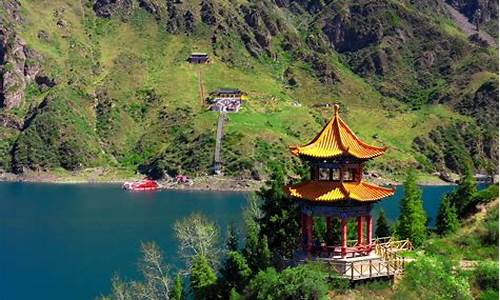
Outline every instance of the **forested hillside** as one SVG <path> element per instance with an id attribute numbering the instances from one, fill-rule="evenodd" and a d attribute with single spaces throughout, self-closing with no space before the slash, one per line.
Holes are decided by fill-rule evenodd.
<path id="1" fill-rule="evenodd" d="M 475 34 L 469 36 L 449 13 L 454 9 L 494 41 L 498 26 L 498 2 L 485 0 L 461 1 L 416 0 L 412 1 L 286 0 L 247 1 L 243 0 L 53 0 L 4 0 L 0 9 L 0 170 L 21 174 L 30 170 L 67 172 L 99 167 L 132 173 L 137 171 L 157 177 L 181 172 L 193 175 L 208 173 L 213 162 L 217 113 L 209 111 L 199 90 L 209 92 L 221 87 L 240 88 L 250 97 L 239 113 L 228 115 L 222 150 L 224 174 L 246 178 L 266 176 L 270 162 L 278 161 L 289 166 L 289 175 L 300 172 L 292 167 L 288 145 L 308 142 L 332 114 L 331 103 L 339 103 L 346 120 L 359 136 L 374 144 L 390 146 L 387 155 L 369 167 L 384 175 L 398 179 L 409 166 L 419 169 L 422 174 L 443 173 L 461 173 L 465 164 L 472 163 L 478 172 L 495 172 L 498 160 L 498 45 Z M 186 61 L 191 52 L 209 52 L 212 64 L 192 65 Z"/>

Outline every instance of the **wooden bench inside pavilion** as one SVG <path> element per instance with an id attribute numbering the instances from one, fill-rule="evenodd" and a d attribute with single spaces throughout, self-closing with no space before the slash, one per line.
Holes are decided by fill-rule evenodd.
<path id="1" fill-rule="evenodd" d="M 394 276 L 404 265 L 404 260 L 397 257 L 390 258 L 385 254 L 391 252 L 385 248 L 379 240 L 374 240 L 372 236 L 373 228 L 372 211 L 373 205 L 382 199 L 394 195 L 395 189 L 376 185 L 363 180 L 363 170 L 365 162 L 384 154 L 387 147 L 370 145 L 359 139 L 341 118 L 339 114 L 339 105 L 334 105 L 334 116 L 311 142 L 303 146 L 296 146 L 290 147 L 292 153 L 308 163 L 311 173 L 310 180 L 284 187 L 286 193 L 298 202 L 301 211 L 302 237 L 303 242 L 302 249 L 297 251 L 294 261 L 298 263 L 310 260 L 324 261 L 332 265 L 340 275 L 353 280 Z M 332 226 L 334 218 L 340 220 L 340 244 L 335 244 L 331 242 L 319 242 L 313 237 L 314 227 L 314 218 L 324 218 L 326 225 L 326 236 L 331 237 L 334 230 Z M 347 224 L 349 220 L 357 220 L 357 239 L 353 241 L 348 241 L 348 228 Z"/>

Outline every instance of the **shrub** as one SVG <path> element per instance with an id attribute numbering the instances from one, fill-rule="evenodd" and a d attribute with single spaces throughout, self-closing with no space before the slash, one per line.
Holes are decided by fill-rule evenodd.
<path id="1" fill-rule="evenodd" d="M 481 262 L 478 266 L 473 272 L 474 280 L 481 290 L 495 290 L 498 294 L 498 288 L 499 276 L 498 269 L 499 267 L 498 262 Z"/>
<path id="2" fill-rule="evenodd" d="M 494 184 L 489 186 L 485 189 L 477 192 L 474 197 L 474 201 L 476 204 L 481 203 L 486 203 L 490 202 L 498 197 L 499 193 L 499 186 L 498 184 Z"/>
<path id="3" fill-rule="evenodd" d="M 484 220 L 484 224 L 478 228 L 478 234 L 483 245 L 490 245 L 494 246 L 498 245 L 499 239 L 499 233 L 498 228 L 499 226 L 498 215 L 499 212 L 497 207 L 488 211 Z"/>
<path id="4" fill-rule="evenodd" d="M 483 226 L 485 226 L 485 230 L 482 234 L 481 236 L 481 240 L 484 244 L 489 245 L 497 245 L 499 241 L 499 232 L 498 227 L 499 229 L 499 223 L 497 219 L 496 221 L 492 221 L 488 222 Z"/>
<path id="5" fill-rule="evenodd" d="M 479 296 L 479 300 L 495 300 L 499 299 L 499 294 L 498 290 L 485 290 L 487 291 L 483 291 Z"/>
<path id="6" fill-rule="evenodd" d="M 260 299 L 265 299 L 272 296 L 275 288 L 279 286 L 279 274 L 274 268 L 270 267 L 264 271 L 260 271 L 250 283 L 248 290 L 248 294 L 250 294 L 251 298 L 259 300 Z"/>
<path id="7" fill-rule="evenodd" d="M 395 299 L 472 299 L 469 283 L 462 277 L 453 275 L 451 266 L 443 261 L 430 257 L 421 257 L 406 267 L 405 275 L 402 280 L 396 291 Z"/>
<path id="8" fill-rule="evenodd" d="M 344 288 L 348 285 L 343 279 L 329 275 L 325 267 L 317 264 L 305 264 L 297 267 L 289 268 L 285 269 L 282 273 L 278 273 L 274 268 L 269 268 L 264 271 L 259 272 L 251 282 L 248 288 L 247 293 L 250 299 L 328 299 L 327 296 L 328 291 L 333 288 Z"/>

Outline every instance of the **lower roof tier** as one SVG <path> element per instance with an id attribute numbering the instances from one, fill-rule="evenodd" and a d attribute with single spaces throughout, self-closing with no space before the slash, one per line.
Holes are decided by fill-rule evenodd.
<path id="1" fill-rule="evenodd" d="M 298 184 L 286 186 L 285 189 L 289 196 L 301 199 L 317 202 L 334 202 L 351 199 L 353 200 L 366 202 L 377 201 L 395 194 L 395 189 L 382 187 L 374 184 L 361 181 L 362 182 L 350 182 L 328 181 L 307 181 Z"/>

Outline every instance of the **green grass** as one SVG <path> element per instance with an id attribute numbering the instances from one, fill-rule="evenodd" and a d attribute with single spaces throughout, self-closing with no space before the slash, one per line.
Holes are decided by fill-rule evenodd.
<path id="1" fill-rule="evenodd" d="M 469 219 L 463 222 L 462 227 L 457 233 L 441 238 L 433 238 L 428 240 L 425 244 L 423 248 L 426 254 L 445 257 L 449 259 L 458 261 L 461 260 L 486 261 L 491 260 L 498 261 L 498 199 L 488 205 L 488 209 L 486 213 L 481 212 Z"/>

